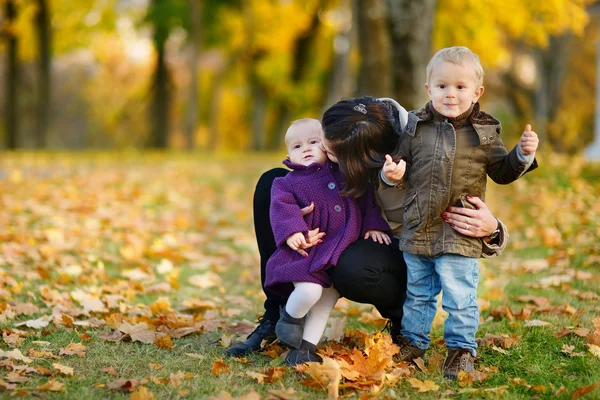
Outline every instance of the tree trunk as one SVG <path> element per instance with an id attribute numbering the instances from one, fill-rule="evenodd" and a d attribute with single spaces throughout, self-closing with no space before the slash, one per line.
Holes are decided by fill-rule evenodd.
<path id="1" fill-rule="evenodd" d="M 546 143 L 550 144 L 553 149 L 559 151 L 562 147 L 560 142 L 560 138 L 554 138 L 548 134 L 549 123 L 556 114 L 557 108 L 560 104 L 560 90 L 567 71 L 572 37 L 571 33 L 556 37 L 551 37 L 549 45 L 547 49 L 538 49 L 535 53 L 535 57 L 538 70 L 538 86 L 535 92 L 534 108 L 535 110 L 535 129 L 539 136 L 540 140 L 540 144 Z"/>
<path id="2" fill-rule="evenodd" d="M 194 146 L 194 142 L 195 132 L 198 120 L 198 69 L 197 67 L 199 54 L 201 47 L 201 32 L 202 10 L 203 4 L 198 0 L 189 0 L 190 11 L 191 13 L 190 53 L 189 72 L 191 76 L 187 109 L 185 121 L 186 147 L 190 151 Z"/>
<path id="3" fill-rule="evenodd" d="M 38 94 L 36 121 L 35 144 L 35 148 L 43 148 L 47 146 L 50 118 L 51 75 L 51 42 L 50 13 L 47 0 L 37 0 L 37 12 L 35 18 L 35 24 L 38 41 L 39 60 L 38 63 L 38 85 L 39 89 Z"/>
<path id="4" fill-rule="evenodd" d="M 264 145 L 266 110 L 267 112 L 266 94 L 264 89 L 258 79 L 254 70 L 254 63 L 251 64 L 249 73 L 250 75 L 249 84 L 251 96 L 251 117 L 252 139 L 252 149 L 256 151 L 263 150 Z"/>
<path id="5" fill-rule="evenodd" d="M 168 144 L 169 124 L 170 94 L 169 85 L 169 76 L 166 61 L 166 57 L 165 41 L 156 41 L 156 47 L 157 56 L 153 84 L 153 100 L 150 119 L 153 123 L 151 136 L 148 143 L 149 147 L 162 149 L 166 148 Z"/>
<path id="6" fill-rule="evenodd" d="M 436 0 L 387 0 L 389 19 L 391 30 L 391 40 L 393 44 L 392 56 L 392 66 L 394 86 L 394 98 L 408 110 L 422 107 L 428 98 L 424 88 L 426 80 L 425 68 L 431 56 L 432 34 L 436 4 Z"/>
<path id="7" fill-rule="evenodd" d="M 5 104 L 6 112 L 6 140 L 5 144 L 6 148 L 11 150 L 17 148 L 18 128 L 18 93 L 19 69 L 17 50 L 18 50 L 18 39 L 15 35 L 13 30 L 11 29 L 5 33 L 7 38 L 7 63 Z M 14 0 L 6 0 L 5 5 L 5 11 L 6 25 L 10 27 L 14 26 L 17 16 L 16 6 Z"/>
<path id="8" fill-rule="evenodd" d="M 357 95 L 371 95 L 377 97 L 388 97 L 393 96 L 392 49 L 388 20 L 386 16 L 385 0 L 355 0 L 356 17 L 358 28 L 358 41 L 361 58 Z"/>

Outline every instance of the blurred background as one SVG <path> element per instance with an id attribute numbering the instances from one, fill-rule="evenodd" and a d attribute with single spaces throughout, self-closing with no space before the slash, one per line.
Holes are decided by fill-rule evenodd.
<path id="1" fill-rule="evenodd" d="M 326 107 L 346 96 L 365 95 L 395 98 L 409 110 L 425 105 L 425 67 L 432 54 L 442 46 L 466 45 L 479 55 L 485 70 L 483 108 L 503 121 L 506 146 L 514 144 L 528 122 L 541 137 L 543 149 L 561 153 L 579 154 L 592 145 L 594 136 L 599 4 L 589 0 L 119 0 L 0 0 L 0 147 L 7 149 L 102 149 L 151 148 L 192 149 L 208 151 L 281 149 L 284 130 L 292 119 L 310 116 L 319 118 Z"/>

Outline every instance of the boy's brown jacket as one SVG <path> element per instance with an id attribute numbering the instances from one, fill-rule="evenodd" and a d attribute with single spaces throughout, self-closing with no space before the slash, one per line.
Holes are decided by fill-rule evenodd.
<path id="1" fill-rule="evenodd" d="M 497 184 L 509 184 L 538 166 L 536 160 L 527 171 L 518 159 L 516 146 L 511 152 L 507 151 L 500 137 L 501 125 L 497 119 L 481 111 L 477 102 L 465 124 L 455 129 L 448 119 L 436 112 L 429 102 L 424 108 L 409 113 L 408 123 L 400 140 L 398 154 L 404 158 L 407 164 L 408 187 L 403 205 L 404 211 L 402 232 L 400 236 L 400 249 L 409 253 L 430 256 L 436 256 L 447 253 L 458 254 L 469 257 L 480 257 L 482 253 L 482 243 L 480 239 L 464 236 L 443 221 L 441 214 L 450 206 L 474 207 L 465 199 L 467 195 L 477 196 L 484 200 L 488 174 Z"/>

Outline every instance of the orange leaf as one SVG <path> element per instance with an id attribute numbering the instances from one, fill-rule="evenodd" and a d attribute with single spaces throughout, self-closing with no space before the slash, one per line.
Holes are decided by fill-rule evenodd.
<path id="1" fill-rule="evenodd" d="M 59 352 L 59 355 L 76 355 L 81 358 L 85 358 L 85 356 L 86 346 L 81 343 L 75 343 L 71 342 L 66 348 L 61 348 Z"/>
<path id="2" fill-rule="evenodd" d="M 412 387 L 418 390 L 418 392 L 422 392 L 437 391 L 439 390 L 439 386 L 434 382 L 430 380 L 428 380 L 422 381 L 416 378 L 409 378 L 408 380 Z"/>
<path id="3" fill-rule="evenodd" d="M 160 349 L 172 349 L 173 347 L 173 342 L 170 336 L 168 335 L 164 335 L 156 338 L 155 341 L 156 346 Z"/>
<path id="4" fill-rule="evenodd" d="M 578 388 L 574 391 L 573 392 L 571 396 L 571 400 L 575 400 L 589 393 L 598 387 L 600 387 L 600 381 L 597 382 L 591 385 Z"/>
<path id="5" fill-rule="evenodd" d="M 64 387 L 64 384 L 60 382 L 53 380 L 49 380 L 46 384 L 39 386 L 36 387 L 36 390 L 45 391 L 50 391 L 55 392 L 62 391 Z"/>
<path id="6" fill-rule="evenodd" d="M 216 375 L 224 373 L 229 373 L 229 365 L 225 363 L 222 359 L 218 359 L 212 364 L 211 369 L 211 374 Z"/>
<path id="7" fill-rule="evenodd" d="M 130 400 L 153 400 L 156 398 L 155 397 L 152 392 L 147 389 L 146 387 L 142 386 L 138 389 L 138 390 L 132 393 L 130 397 Z"/>

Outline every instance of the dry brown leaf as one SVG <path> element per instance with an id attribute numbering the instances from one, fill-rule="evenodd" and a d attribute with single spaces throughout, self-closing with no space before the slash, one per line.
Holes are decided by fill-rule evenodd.
<path id="1" fill-rule="evenodd" d="M 589 344 L 589 343 L 585 345 L 588 347 L 589 352 L 595 356 L 600 358 L 600 346 L 595 345 L 593 344 Z"/>
<path id="2" fill-rule="evenodd" d="M 247 371 L 246 370 L 245 375 L 251 378 L 256 380 L 257 383 L 262 384 L 264 383 L 265 378 L 269 377 L 268 376 L 264 374 L 252 371 Z"/>
<path id="3" fill-rule="evenodd" d="M 578 388 L 572 392 L 571 399 L 571 400 L 575 400 L 580 398 L 596 389 L 598 387 L 600 387 L 600 381 L 597 382 L 591 385 Z"/>
<path id="4" fill-rule="evenodd" d="M 146 344 L 153 344 L 155 340 L 155 331 L 150 329 L 147 323 L 143 322 L 135 325 L 132 325 L 127 322 L 124 322 L 117 328 L 122 332 L 130 335 L 132 341 L 139 341 Z"/>
<path id="5" fill-rule="evenodd" d="M 61 373 L 65 375 L 74 375 L 74 368 L 70 367 L 57 363 L 53 363 L 52 366 Z"/>
<path id="6" fill-rule="evenodd" d="M 434 382 L 430 380 L 428 380 L 422 381 L 416 378 L 409 378 L 408 381 L 411 385 L 413 388 L 417 389 L 420 393 L 422 392 L 437 391 L 439 390 L 439 386 Z"/>
<path id="7" fill-rule="evenodd" d="M 211 366 L 211 374 L 216 375 L 224 373 L 229 373 L 229 365 L 226 363 L 221 359 L 217 359 Z"/>
<path id="8" fill-rule="evenodd" d="M 336 360 L 328 357 L 324 357 L 322 363 L 310 362 L 305 364 L 301 370 L 312 377 L 316 381 L 323 385 L 327 385 L 328 399 L 339 399 L 339 385 L 341 378 L 340 366 Z"/>
<path id="9" fill-rule="evenodd" d="M 163 368 L 163 365 L 161 364 L 153 363 L 149 363 L 150 368 L 153 370 L 159 370 Z"/>
<path id="10" fill-rule="evenodd" d="M 523 326 L 526 327 L 537 327 L 552 326 L 552 324 L 546 321 L 541 320 L 537 319 L 532 319 L 534 320 L 529 320 L 525 322 Z"/>
<path id="11" fill-rule="evenodd" d="M 21 383 L 26 382 L 30 380 L 28 377 L 16 372 L 9 372 L 6 376 L 6 378 L 9 382 L 14 383 Z"/>
<path id="12" fill-rule="evenodd" d="M 117 372 L 112 366 L 107 368 L 102 368 L 101 371 L 113 376 L 117 376 Z"/>
<path id="13" fill-rule="evenodd" d="M 132 379 L 117 379 L 106 386 L 110 390 L 115 390 L 120 389 L 124 391 L 130 391 L 134 390 L 136 386 L 138 386 L 139 382 L 138 380 Z"/>
<path id="14" fill-rule="evenodd" d="M 81 358 L 85 358 L 86 354 L 85 356 L 86 347 L 84 344 L 80 343 L 75 343 L 71 342 L 66 348 L 61 348 L 59 352 L 59 355 L 76 355 Z"/>
<path id="15" fill-rule="evenodd" d="M 462 370 L 461 369 L 458 373 L 458 378 L 457 378 L 459 386 L 462 387 L 467 387 L 472 386 L 474 380 L 470 373 L 466 371 Z"/>
<path id="16" fill-rule="evenodd" d="M 177 387 L 181 385 L 182 378 L 183 380 L 185 376 L 185 373 L 182 371 L 178 371 L 175 373 L 171 373 L 169 379 L 169 383 L 173 386 Z"/>
<path id="17" fill-rule="evenodd" d="M 155 398 L 154 394 L 144 386 L 141 386 L 134 392 L 130 395 L 130 400 L 154 400 Z"/>
<path id="18" fill-rule="evenodd" d="M 17 389 L 17 385 L 12 384 L 8 383 L 5 381 L 1 379 L 0 380 L 0 387 L 1 387 L 7 390 L 12 390 L 10 391 Z"/>
<path id="19" fill-rule="evenodd" d="M 26 363 L 31 363 L 33 360 L 23 355 L 19 349 L 14 349 L 6 352 L 2 350 L 0 350 L 0 358 L 9 358 L 25 362 Z"/>
<path id="20" fill-rule="evenodd" d="M 169 350 L 173 348 L 173 342 L 170 336 L 168 335 L 162 335 L 164 336 L 156 337 L 155 342 L 156 346 L 160 349 L 169 349 Z"/>
<path id="21" fill-rule="evenodd" d="M 64 389 L 64 384 L 60 382 L 53 380 L 49 380 L 46 384 L 39 386 L 37 386 L 35 390 L 56 392 L 61 391 Z"/>

